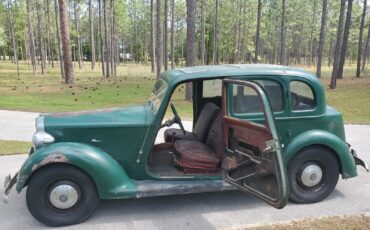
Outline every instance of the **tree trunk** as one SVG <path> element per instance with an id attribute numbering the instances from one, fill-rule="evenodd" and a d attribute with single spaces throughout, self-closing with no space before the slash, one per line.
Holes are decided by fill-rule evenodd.
<path id="1" fill-rule="evenodd" d="M 280 63 L 281 65 L 285 65 L 286 63 L 286 57 L 285 40 L 285 26 L 286 8 L 286 0 L 282 0 L 282 10 L 281 25 L 280 42 Z"/>
<path id="2" fill-rule="evenodd" d="M 105 77 L 105 51 L 103 33 L 103 18 L 102 7 L 102 3 L 101 5 L 102 0 L 98 0 L 99 14 L 99 24 L 100 46 L 100 57 L 102 72 L 102 76 Z"/>
<path id="3" fill-rule="evenodd" d="M 313 61 L 314 55 L 313 56 L 314 50 L 313 36 L 315 25 L 317 4 L 317 0 L 314 0 L 313 7 L 313 12 L 311 24 L 310 37 L 310 50 L 308 62 L 309 67 L 311 67 Z"/>
<path id="4" fill-rule="evenodd" d="M 323 56 L 324 47 L 325 39 L 325 29 L 327 13 L 327 0 L 323 0 L 322 16 L 321 20 L 320 37 L 318 54 L 317 67 L 317 69 L 316 74 L 319 79 L 321 76 L 321 68 Z"/>
<path id="5" fill-rule="evenodd" d="M 361 70 L 364 71 L 366 63 L 366 60 L 369 48 L 370 32 L 370 24 L 369 22 L 368 28 L 368 32 L 366 41 L 365 48 L 363 54 L 363 58 Z"/>
<path id="6" fill-rule="evenodd" d="M 205 10 L 206 4 L 205 0 L 201 0 L 201 33 L 201 58 L 200 56 L 201 61 L 201 65 L 205 65 Z"/>
<path id="7" fill-rule="evenodd" d="M 47 12 L 46 13 L 46 23 L 47 41 L 47 56 L 48 64 L 50 65 L 52 62 L 52 68 L 54 68 L 54 63 L 52 59 L 52 51 L 51 53 L 52 47 L 52 40 L 50 30 L 50 1 L 47 1 L 46 8 Z"/>
<path id="8" fill-rule="evenodd" d="M 29 39 L 29 47 L 31 63 L 32 63 L 33 74 L 36 74 L 37 66 L 36 59 L 35 44 L 34 37 L 33 24 L 31 18 L 31 0 L 27 0 L 26 2 L 27 6 L 27 23 Z"/>
<path id="9" fill-rule="evenodd" d="M 93 70 L 95 67 L 96 58 L 95 55 L 95 43 L 94 36 L 93 19 L 93 11 L 92 0 L 89 0 L 89 26 L 90 38 L 90 42 L 91 60 L 91 69 Z"/>
<path id="10" fill-rule="evenodd" d="M 219 15 L 219 0 L 215 0 L 216 7 L 215 11 L 216 11 L 215 17 L 214 30 L 214 38 L 213 55 L 213 64 L 215 64 L 215 65 L 219 64 L 219 43 L 220 35 L 219 26 L 220 28 L 219 22 L 220 24 Z"/>
<path id="11" fill-rule="evenodd" d="M 262 4 L 262 0 L 258 0 L 258 5 L 257 22 L 256 40 L 255 43 L 255 52 L 254 63 L 256 63 L 258 62 L 259 48 L 260 39 L 261 21 Z"/>
<path id="12" fill-rule="evenodd" d="M 194 66 L 195 64 L 195 57 L 194 53 L 195 47 L 195 16 L 196 12 L 195 8 L 196 6 L 195 0 L 188 0 L 186 1 L 187 13 L 187 22 L 186 43 L 186 66 Z M 185 99 L 187 100 L 191 100 L 192 98 L 192 83 L 187 83 L 186 86 Z"/>
<path id="13" fill-rule="evenodd" d="M 347 11 L 345 27 L 343 35 L 343 40 L 342 44 L 341 51 L 340 59 L 338 69 L 338 79 L 342 79 L 343 77 L 343 67 L 344 69 L 346 55 L 348 43 L 349 33 L 351 23 L 351 19 L 352 11 L 353 0 L 348 0 L 348 4 Z"/>
<path id="14" fill-rule="evenodd" d="M 74 80 L 73 73 L 73 68 L 71 52 L 70 36 L 69 29 L 68 15 L 67 6 L 67 0 L 58 0 L 59 4 L 59 5 L 60 26 L 63 54 L 64 69 L 65 75 L 65 84 L 73 84 Z"/>
<path id="15" fill-rule="evenodd" d="M 17 68 L 17 76 L 19 80 L 19 66 L 18 59 L 17 46 L 15 38 L 14 29 L 13 19 L 12 10 L 12 5 L 11 0 L 8 0 L 8 10 L 9 24 L 11 39 L 12 46 L 14 59 L 14 63 L 16 64 Z"/>
<path id="16" fill-rule="evenodd" d="M 175 22 L 175 0 L 171 0 L 171 56 L 171 67 L 173 70 L 174 66 L 174 50 L 175 42 L 174 38 Z"/>
<path id="17" fill-rule="evenodd" d="M 106 71 L 105 69 L 106 74 L 105 77 L 108 78 L 110 77 L 110 70 L 109 49 L 108 36 L 108 32 L 107 15 L 107 4 L 106 0 L 103 0 L 103 4 L 104 18 L 104 28 L 105 46 L 104 44 L 105 49 L 105 53 Z"/>
<path id="18" fill-rule="evenodd" d="M 42 76 L 46 75 L 45 74 L 45 62 L 46 64 L 45 57 L 44 40 L 42 28 L 43 28 L 42 21 L 42 16 L 40 10 L 42 9 L 41 7 L 40 0 L 36 0 L 36 4 L 38 23 L 38 28 L 39 46 L 41 61 L 41 66 Z"/>
<path id="19" fill-rule="evenodd" d="M 168 68 L 168 25 L 167 27 L 168 19 L 168 0 L 164 0 L 164 19 L 163 23 L 164 29 L 163 35 L 164 43 L 164 52 L 163 56 L 164 62 L 164 69 L 167 70 Z"/>
<path id="20" fill-rule="evenodd" d="M 63 56 L 61 37 L 60 26 L 60 21 L 58 1 L 56 0 L 54 0 L 55 8 L 55 16 L 56 26 L 57 38 L 58 48 L 60 64 L 61 74 L 62 79 L 65 79 L 64 67 Z"/>
<path id="21" fill-rule="evenodd" d="M 363 54 L 364 56 L 363 49 L 363 44 L 362 46 L 363 40 L 363 34 L 365 21 L 367 4 L 367 0 L 364 0 L 363 6 L 363 10 L 361 18 L 361 22 L 359 34 L 358 49 L 357 60 L 357 64 L 356 77 L 360 77 L 361 67 L 361 58 Z"/>
<path id="22" fill-rule="evenodd" d="M 82 67 L 82 58 L 83 58 L 81 54 L 82 54 L 81 41 L 81 34 L 80 27 L 79 16 L 79 12 L 77 8 L 77 0 L 74 0 L 74 11 L 75 23 L 77 35 L 77 41 L 78 55 L 78 59 L 79 69 L 83 68 Z"/>
<path id="23" fill-rule="evenodd" d="M 340 57 L 340 48 L 342 43 L 343 29 L 344 16 L 345 10 L 346 0 L 341 0 L 340 11 L 339 17 L 337 30 L 336 41 L 334 52 L 334 57 L 332 74 L 331 79 L 330 87 L 331 89 L 335 89 L 336 87 L 336 83 L 338 72 L 338 68 Z"/>
<path id="24" fill-rule="evenodd" d="M 162 62 L 161 64 L 162 59 L 162 55 L 161 40 L 161 22 L 160 18 L 161 12 L 161 3 L 160 5 L 161 0 L 157 0 L 156 7 L 156 68 L 156 74 L 157 78 L 158 78 L 161 72 L 161 68 Z"/>
<path id="25" fill-rule="evenodd" d="M 155 34 L 154 29 L 155 31 L 154 16 L 155 18 L 154 11 L 154 0 L 151 0 L 150 5 L 151 18 L 150 25 L 151 26 L 150 31 L 151 35 L 150 40 L 151 47 L 150 51 L 151 55 L 151 72 L 154 73 L 156 68 L 155 67 L 156 62 L 155 57 Z"/>

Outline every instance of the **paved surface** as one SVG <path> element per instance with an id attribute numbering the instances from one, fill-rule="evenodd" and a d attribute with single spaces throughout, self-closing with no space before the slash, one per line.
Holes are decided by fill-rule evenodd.
<path id="1" fill-rule="evenodd" d="M 128 229 L 234 229 L 259 224 L 299 219 L 338 215 L 356 214 L 370 211 L 370 174 L 366 173 L 364 169 L 359 168 L 359 176 L 348 180 L 340 180 L 334 192 L 323 202 L 307 205 L 301 205 L 290 203 L 282 210 L 277 210 L 254 198 L 238 191 L 186 195 L 124 200 L 103 201 L 95 214 L 87 221 L 79 225 L 67 227 L 59 229 L 117 229 L 121 230 Z M 34 219 L 27 210 L 25 199 L 25 190 L 19 195 L 13 189 L 7 205 L 0 203 L 0 229 L 41 229 L 46 228 Z M 346 125 L 347 139 L 366 162 L 370 163 L 370 126 Z M 18 170 L 26 156 L 22 155 L 0 157 L 0 185 L 5 176 Z"/>
<path id="2" fill-rule="evenodd" d="M 14 111 L 0 110 L 0 127 L 2 131 L 0 133 L 0 140 L 10 140 L 27 141 L 31 141 L 34 130 L 35 125 L 34 120 L 40 114 L 38 113 L 24 112 Z"/>

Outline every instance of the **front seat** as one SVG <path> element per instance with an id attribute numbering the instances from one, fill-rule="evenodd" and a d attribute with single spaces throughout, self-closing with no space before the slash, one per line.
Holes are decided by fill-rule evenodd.
<path id="1" fill-rule="evenodd" d="M 174 163 L 184 169 L 184 173 L 210 172 L 208 173 L 218 172 L 220 168 L 220 164 L 222 157 L 222 117 L 221 112 L 218 112 L 209 132 L 205 144 L 200 141 L 178 140 L 174 142 L 175 153 L 174 156 Z"/>
<path id="2" fill-rule="evenodd" d="M 205 104 L 201 112 L 194 128 L 194 132 L 186 132 L 185 136 L 181 129 L 170 128 L 170 129 L 165 130 L 164 134 L 164 138 L 165 142 L 172 142 L 176 140 L 198 140 L 204 142 L 206 138 L 210 125 L 215 115 L 221 110 L 213 103 L 210 102 Z"/>

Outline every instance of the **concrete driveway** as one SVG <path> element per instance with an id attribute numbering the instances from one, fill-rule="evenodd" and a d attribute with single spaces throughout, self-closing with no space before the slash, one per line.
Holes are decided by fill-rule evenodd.
<path id="1" fill-rule="evenodd" d="M 236 229 L 260 224 L 299 219 L 312 218 L 326 216 L 356 214 L 370 211 L 370 175 L 364 169 L 359 168 L 359 176 L 348 180 L 340 180 L 334 192 L 323 202 L 307 205 L 301 205 L 290 203 L 282 210 L 277 210 L 254 198 L 238 191 L 159 197 L 138 199 L 102 201 L 98 210 L 90 219 L 79 225 L 61 228 L 59 229 L 117 229 L 121 230 L 128 229 Z M 21 194 L 17 194 L 14 189 L 10 195 L 8 204 L 0 203 L 0 229 L 41 229 L 46 228 L 32 217 L 28 211 L 25 200 L 25 189 Z M 361 158 L 370 164 L 370 126 L 346 125 L 347 139 L 358 152 Z M 9 173 L 13 173 L 18 170 L 26 156 L 22 155 L 0 157 L 0 182 Z"/>

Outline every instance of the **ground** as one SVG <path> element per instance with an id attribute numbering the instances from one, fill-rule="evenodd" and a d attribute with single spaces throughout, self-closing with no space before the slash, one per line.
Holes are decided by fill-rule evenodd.
<path id="1" fill-rule="evenodd" d="M 96 69 L 92 71 L 89 63 L 86 63 L 81 71 L 75 65 L 75 85 L 68 86 L 61 83 L 58 65 L 53 68 L 49 65 L 45 77 L 41 77 L 39 72 L 34 76 L 31 71 L 31 66 L 26 63 L 20 63 L 20 79 L 17 80 L 15 64 L 0 62 L 0 109 L 33 111 L 40 112 L 75 111 L 111 107 L 123 106 L 145 102 L 149 96 L 155 81 L 155 76 L 151 73 L 149 65 L 142 65 L 128 64 L 118 66 L 116 79 L 102 79 L 100 65 L 96 66 Z M 331 90 L 328 88 L 329 82 L 330 70 L 327 66 L 323 68 L 323 76 L 322 80 L 324 87 L 325 85 L 328 104 L 333 106 L 343 113 L 345 122 L 355 124 L 370 124 L 370 106 L 364 106 L 370 104 L 370 71 L 365 71 L 362 78 L 358 78 L 354 77 L 355 71 L 355 65 L 350 65 L 345 68 L 344 79 L 338 81 L 338 86 L 336 90 Z M 191 103 L 184 100 L 184 89 L 180 88 L 175 91 L 174 102 L 183 118 L 191 118 Z M 315 72 L 315 68 L 302 67 L 311 72 Z"/>

